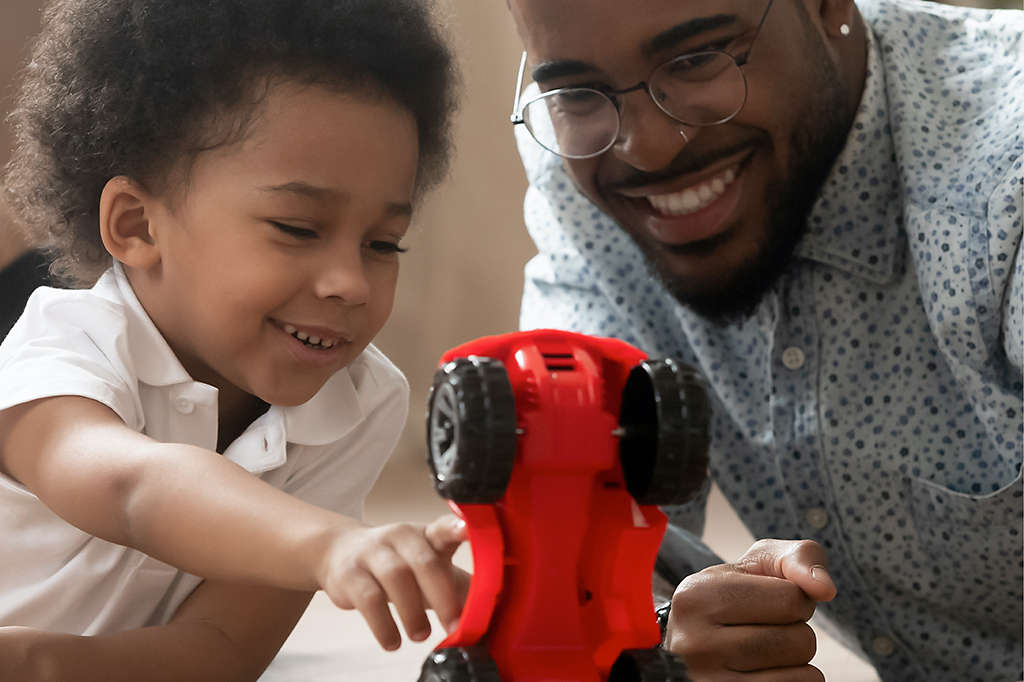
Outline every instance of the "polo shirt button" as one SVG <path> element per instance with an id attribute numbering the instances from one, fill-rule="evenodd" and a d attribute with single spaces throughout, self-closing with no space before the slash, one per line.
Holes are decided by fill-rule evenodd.
<path id="1" fill-rule="evenodd" d="M 829 516 L 826 510 L 820 507 L 816 507 L 808 510 L 805 515 L 807 523 L 813 528 L 820 530 L 826 527 L 829 522 Z"/>
<path id="2" fill-rule="evenodd" d="M 875 653 L 881 656 L 889 656 L 895 652 L 895 644 L 892 639 L 884 636 L 878 636 L 873 639 L 872 643 L 872 647 Z"/>
<path id="3" fill-rule="evenodd" d="M 799 347 L 792 346 L 785 349 L 782 354 L 782 361 L 785 367 L 791 370 L 795 370 L 801 368 L 805 362 L 805 356 L 803 352 Z"/>
<path id="4" fill-rule="evenodd" d="M 186 415 L 191 414 L 195 408 L 194 402 L 184 397 L 179 397 L 174 400 L 174 409 L 181 414 Z"/>

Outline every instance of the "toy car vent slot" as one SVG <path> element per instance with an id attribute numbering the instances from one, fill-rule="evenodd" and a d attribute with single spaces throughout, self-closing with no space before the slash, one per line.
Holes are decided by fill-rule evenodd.
<path id="1" fill-rule="evenodd" d="M 546 368 L 550 371 L 574 371 L 576 366 L 573 354 L 568 352 L 543 352 L 542 355 L 545 361 Z"/>

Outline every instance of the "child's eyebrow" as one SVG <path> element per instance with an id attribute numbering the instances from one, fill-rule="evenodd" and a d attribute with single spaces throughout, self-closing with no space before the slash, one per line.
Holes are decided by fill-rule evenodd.
<path id="1" fill-rule="evenodd" d="M 341 194 L 336 190 L 329 188 L 320 187 L 303 181 L 293 181 L 284 184 L 258 187 L 259 191 L 270 192 L 287 192 L 301 195 L 316 199 L 323 199 L 340 198 Z"/>
<path id="2" fill-rule="evenodd" d="M 283 184 L 257 187 L 262 192 L 285 192 L 299 195 L 322 201 L 327 200 L 338 200 L 347 198 L 346 194 L 337 190 L 318 186 L 302 181 L 294 181 Z M 407 202 L 388 202 L 385 212 L 387 215 L 400 216 L 410 216 L 413 211 L 411 203 Z"/>

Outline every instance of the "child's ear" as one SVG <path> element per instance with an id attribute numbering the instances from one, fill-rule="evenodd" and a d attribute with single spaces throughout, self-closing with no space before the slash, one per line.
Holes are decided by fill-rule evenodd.
<path id="1" fill-rule="evenodd" d="M 156 199 L 137 182 L 125 176 L 117 176 L 107 182 L 101 193 L 99 217 L 101 239 L 106 249 L 114 259 L 129 267 L 140 269 L 147 269 L 160 263 L 161 256 L 152 219 L 154 213 Z"/>

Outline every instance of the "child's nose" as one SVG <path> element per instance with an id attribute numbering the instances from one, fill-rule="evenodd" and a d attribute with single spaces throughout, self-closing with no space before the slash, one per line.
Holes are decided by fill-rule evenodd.
<path id="1" fill-rule="evenodd" d="M 315 280 L 315 292 L 318 298 L 334 299 L 347 305 L 359 305 L 364 304 L 368 301 L 370 294 L 370 284 L 365 271 L 362 258 L 358 254 L 354 257 L 350 256 L 335 256 L 324 264 Z"/>

